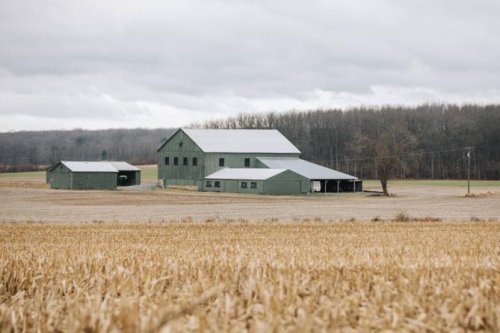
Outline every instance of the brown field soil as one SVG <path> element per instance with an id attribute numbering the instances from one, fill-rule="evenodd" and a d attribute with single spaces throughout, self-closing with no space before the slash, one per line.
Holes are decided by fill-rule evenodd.
<path id="1" fill-rule="evenodd" d="M 91 191 L 75 191 L 12 187 L 0 187 L 0 222 L 24 221 L 47 222 L 68 222 L 117 221 L 126 222 L 169 221 L 192 220 L 196 221 L 241 219 L 250 220 L 277 219 L 281 221 L 288 221 L 307 218 L 317 218 L 336 221 L 353 219 L 368 221 L 377 217 L 389 219 L 400 213 L 416 217 L 431 217 L 445 220 L 500 219 L 500 187 L 474 188 L 475 196 L 466 197 L 463 188 L 438 186 L 399 186 L 392 189 L 394 197 L 382 197 L 367 193 L 319 194 L 298 196 L 279 196 L 213 193 L 179 190 L 143 190 Z"/>
<path id="2" fill-rule="evenodd" d="M 0 173 L 0 188 L 6 187 L 21 188 L 50 188 L 45 182 L 46 181 L 45 172 L 20 172 L 18 173 Z"/>
<path id="3" fill-rule="evenodd" d="M 473 181 L 472 196 L 466 197 L 466 183 L 462 181 L 421 181 L 415 180 L 393 181 L 389 182 L 389 189 L 394 196 L 387 198 L 371 193 L 318 194 L 297 196 L 279 196 L 218 193 L 207 193 L 177 189 L 152 189 L 156 183 L 156 165 L 141 166 L 143 187 L 121 188 L 115 191 L 82 191 L 52 190 L 45 185 L 45 172 L 7 173 L 0 173 L 0 222 L 22 221 L 65 222 L 119 221 L 124 222 L 170 221 L 191 220 L 197 221 L 214 220 L 274 220 L 287 221 L 316 218 L 335 221 L 352 219 L 368 221 L 375 218 L 390 219 L 401 213 L 414 217 L 423 218 L 428 217 L 446 220 L 500 220 L 500 181 Z M 375 181 L 366 181 L 364 187 L 368 190 L 380 190 L 380 184 Z M 463 187 L 457 186 L 463 182 Z"/>
<path id="4" fill-rule="evenodd" d="M 347 222 L 298 221 L 294 222 L 273 222 L 97 223 L 0 223 L 0 331 L 5 332 L 31 331 L 50 332 L 294 332 L 367 332 L 378 331 L 433 332 L 500 332 L 500 224 L 496 222 L 427 222 L 411 223 L 389 222 Z"/>

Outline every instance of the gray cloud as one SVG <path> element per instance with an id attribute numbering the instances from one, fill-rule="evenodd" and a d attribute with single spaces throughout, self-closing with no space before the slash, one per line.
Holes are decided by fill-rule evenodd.
<path id="1" fill-rule="evenodd" d="M 363 104 L 413 104 L 427 102 L 500 102 L 500 49 L 499 24 L 500 4 L 496 1 L 400 1 L 378 0 L 349 2 L 339 1 L 206 1 L 196 0 L 148 1 L 131 0 L 89 1 L 55 0 L 48 1 L 3 0 L 0 6 L 0 130 L 88 127 L 92 128 L 181 126 L 194 121 L 236 114 L 240 112 L 352 106 Z"/>

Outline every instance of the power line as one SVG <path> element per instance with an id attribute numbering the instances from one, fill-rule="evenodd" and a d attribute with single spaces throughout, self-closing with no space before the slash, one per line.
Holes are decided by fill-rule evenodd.
<path id="1" fill-rule="evenodd" d="M 377 157 L 355 158 L 343 159 L 339 159 L 338 161 L 340 162 L 359 161 L 365 161 L 374 160 L 378 158 L 404 157 L 418 155 L 427 155 L 443 153 L 451 152 L 466 151 L 472 150 L 476 148 L 474 147 L 464 147 L 462 148 L 448 149 L 444 150 L 428 151 L 423 151 L 415 150 L 412 152 L 410 152 L 402 154 L 384 155 Z"/>

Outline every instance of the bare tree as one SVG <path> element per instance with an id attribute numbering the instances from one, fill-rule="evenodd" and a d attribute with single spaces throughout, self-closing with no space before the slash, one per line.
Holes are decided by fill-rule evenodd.
<path id="1" fill-rule="evenodd" d="M 394 170 L 403 166 L 404 158 L 415 160 L 419 156 L 414 153 L 417 145 L 417 141 L 414 135 L 402 124 L 397 124 L 381 133 L 375 140 L 374 144 L 375 160 L 375 165 L 379 179 L 381 183 L 384 196 L 389 196 L 388 187 L 388 181 L 392 175 Z"/>

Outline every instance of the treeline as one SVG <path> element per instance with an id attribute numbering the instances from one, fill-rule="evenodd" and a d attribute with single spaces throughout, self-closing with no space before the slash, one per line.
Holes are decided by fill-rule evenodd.
<path id="1" fill-rule="evenodd" d="M 478 179 L 500 179 L 500 105 L 481 106 L 477 105 L 424 105 L 416 107 L 355 108 L 348 111 L 336 110 L 255 114 L 243 114 L 230 118 L 191 125 L 191 127 L 222 128 L 276 128 L 301 150 L 303 158 L 357 176 L 362 179 L 378 178 L 384 164 L 390 164 L 391 177 L 406 178 L 458 179 L 467 177 L 467 147 L 474 147 L 471 156 L 471 177 Z M 23 171 L 40 169 L 62 160 L 122 160 L 137 164 L 157 163 L 156 150 L 175 130 L 171 129 L 114 129 L 94 131 L 82 130 L 0 133 L 0 171 Z"/>
<path id="2" fill-rule="evenodd" d="M 174 129 L 115 129 L 91 131 L 78 129 L 69 131 L 27 131 L 8 133 L 0 133 L 0 171 L 27 171 L 43 169 L 61 160 L 85 160 L 89 161 L 108 160 L 121 160 L 136 164 L 153 164 L 157 161 L 156 150 L 174 131 Z"/>
<path id="3" fill-rule="evenodd" d="M 458 179 L 467 177 L 468 162 L 467 147 L 474 147 L 471 151 L 471 177 L 478 179 L 500 179 L 500 105 L 464 105 L 424 105 L 416 107 L 355 108 L 348 111 L 334 110 L 257 114 L 242 114 L 236 117 L 194 125 L 195 127 L 218 128 L 276 128 L 301 150 L 303 158 L 363 178 L 378 178 L 377 172 L 380 168 L 380 159 L 384 159 L 384 163 L 395 160 L 395 168 L 391 169 L 391 177 L 406 178 Z"/>

